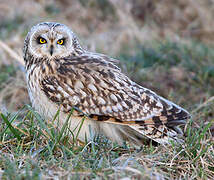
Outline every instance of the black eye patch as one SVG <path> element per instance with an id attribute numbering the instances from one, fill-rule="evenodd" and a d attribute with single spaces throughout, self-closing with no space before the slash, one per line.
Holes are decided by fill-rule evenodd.
<path id="1" fill-rule="evenodd" d="M 46 39 L 41 37 L 40 35 L 36 40 L 38 44 L 43 44 L 47 43 L 47 40 Z"/>
<path id="2" fill-rule="evenodd" d="M 57 42 L 57 44 L 61 45 L 65 45 L 65 38 L 61 38 L 63 39 L 59 39 Z"/>

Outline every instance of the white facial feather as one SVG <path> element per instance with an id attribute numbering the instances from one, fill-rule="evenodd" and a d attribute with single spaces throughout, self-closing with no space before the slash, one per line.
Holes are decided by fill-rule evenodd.
<path id="1" fill-rule="evenodd" d="M 50 59 L 58 57 L 58 58 L 63 57 L 65 57 L 71 54 L 74 50 L 73 44 L 73 40 L 75 37 L 72 31 L 66 26 L 61 24 L 58 26 L 48 26 L 45 24 L 38 24 L 32 28 L 28 35 L 29 37 L 29 44 L 28 51 L 31 52 L 34 56 L 39 58 L 44 57 L 50 58 Z M 43 44 L 39 44 L 37 40 L 40 37 L 44 38 L 47 42 Z M 66 40 L 64 45 L 62 45 L 58 44 L 57 41 L 62 39 Z M 51 45 L 53 48 L 53 53 L 51 56 L 50 51 Z"/>

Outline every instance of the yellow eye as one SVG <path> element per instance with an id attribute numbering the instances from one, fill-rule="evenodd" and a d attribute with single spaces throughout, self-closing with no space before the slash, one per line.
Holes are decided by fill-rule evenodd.
<path id="1" fill-rule="evenodd" d="M 57 44 L 62 45 L 64 44 L 64 39 L 61 39 L 57 41 Z"/>
<path id="2" fill-rule="evenodd" d="M 40 37 L 39 39 L 39 43 L 42 44 L 48 43 L 47 42 L 44 38 Z"/>

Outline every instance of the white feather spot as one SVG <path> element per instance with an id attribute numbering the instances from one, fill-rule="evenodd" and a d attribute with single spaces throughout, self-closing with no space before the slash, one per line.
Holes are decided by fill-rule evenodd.
<path id="1" fill-rule="evenodd" d="M 87 107 L 88 106 L 88 102 L 85 100 L 83 104 L 84 107 Z"/>
<path id="2" fill-rule="evenodd" d="M 60 99 L 61 98 L 61 94 L 59 92 L 56 96 L 56 98 Z"/>
<path id="3" fill-rule="evenodd" d="M 62 87 L 60 86 L 58 86 L 57 89 L 59 91 L 64 91 Z"/>
<path id="4" fill-rule="evenodd" d="M 129 115 L 129 111 L 125 111 L 125 113 L 124 111 L 125 115 Z"/>
<path id="5" fill-rule="evenodd" d="M 73 97 L 69 97 L 69 101 L 73 104 L 71 105 L 75 105 L 79 103 L 80 101 L 79 97 L 77 96 L 71 96 Z"/>
<path id="6" fill-rule="evenodd" d="M 120 103 L 117 103 L 117 107 L 119 111 L 123 111 L 123 108 Z"/>
<path id="7" fill-rule="evenodd" d="M 95 84 L 96 83 L 93 77 L 89 77 L 91 84 Z"/>
<path id="8" fill-rule="evenodd" d="M 87 109 L 85 109 L 85 113 L 89 114 L 89 110 Z"/>
<path id="9" fill-rule="evenodd" d="M 126 95 L 124 91 L 123 95 L 124 99 L 129 99 L 130 98 L 127 94 Z"/>
<path id="10" fill-rule="evenodd" d="M 65 85 L 65 86 L 69 94 L 72 95 L 74 94 L 74 92 L 72 88 L 66 84 Z"/>
<path id="11" fill-rule="evenodd" d="M 67 78 L 69 79 L 65 79 L 67 80 L 67 85 L 68 83 L 71 87 L 73 85 L 73 81 L 72 83 L 71 79 Z"/>
<path id="12" fill-rule="evenodd" d="M 108 113 L 112 113 L 112 110 L 110 106 L 108 106 L 107 105 L 106 110 Z"/>
<path id="13" fill-rule="evenodd" d="M 110 97 L 113 101 L 117 102 L 118 101 L 116 96 L 113 94 L 111 94 Z"/>
<path id="14" fill-rule="evenodd" d="M 146 95 L 147 97 L 146 93 L 143 93 L 141 96 L 142 100 L 146 99 Z"/>
<path id="15" fill-rule="evenodd" d="M 143 112 L 146 113 L 148 112 L 148 110 L 144 108 L 143 107 Z"/>
<path id="16" fill-rule="evenodd" d="M 97 89 L 93 84 L 89 84 L 88 87 L 90 89 L 94 92 L 98 91 L 97 90 Z"/>
<path id="17" fill-rule="evenodd" d="M 107 84 L 102 81 L 101 81 L 99 85 L 104 88 L 108 88 Z"/>
<path id="18" fill-rule="evenodd" d="M 90 109 L 90 114 L 95 114 L 95 113 L 94 109 Z"/>
<path id="19" fill-rule="evenodd" d="M 84 86 L 81 81 L 76 81 L 74 87 L 76 89 L 83 89 L 84 87 Z"/>
<path id="20" fill-rule="evenodd" d="M 156 106 L 162 108 L 162 105 L 160 101 L 159 100 L 156 104 Z"/>
<path id="21" fill-rule="evenodd" d="M 83 98 L 87 97 L 87 94 L 82 90 L 77 91 L 80 93 Z"/>
<path id="22" fill-rule="evenodd" d="M 69 97 L 70 95 L 65 91 L 64 90 L 61 86 L 58 86 L 57 89 L 59 91 L 62 93 L 64 97 Z"/>
<path id="23" fill-rule="evenodd" d="M 128 105 L 123 101 L 122 100 L 122 105 L 124 108 L 129 109 Z"/>
<path id="24" fill-rule="evenodd" d="M 160 109 L 154 108 L 153 107 L 153 112 L 156 114 L 160 112 Z"/>
<path id="25" fill-rule="evenodd" d="M 150 96 L 149 102 L 151 105 L 154 101 L 154 97 L 152 96 Z"/>
<path id="26" fill-rule="evenodd" d="M 54 86 L 47 84 L 47 87 L 51 89 L 51 90 L 55 90 Z"/>
<path id="27" fill-rule="evenodd" d="M 149 108 L 149 104 L 147 103 L 145 103 L 144 108 L 147 110 L 151 109 Z"/>
<path id="28" fill-rule="evenodd" d="M 106 104 L 106 102 L 102 97 L 98 97 L 97 99 L 99 104 L 104 105 Z"/>
<path id="29" fill-rule="evenodd" d="M 103 113 L 106 113 L 106 107 L 104 106 L 102 106 L 101 109 Z"/>
<path id="30" fill-rule="evenodd" d="M 137 104 L 135 105 L 134 105 L 132 109 L 134 111 L 132 112 L 137 112 L 137 111 L 139 107 L 139 105 Z"/>
<path id="31" fill-rule="evenodd" d="M 118 112 L 118 110 L 117 106 L 112 106 L 112 108 L 114 112 Z"/>
<path id="32" fill-rule="evenodd" d="M 96 114 L 100 114 L 99 108 L 95 108 L 95 112 Z"/>

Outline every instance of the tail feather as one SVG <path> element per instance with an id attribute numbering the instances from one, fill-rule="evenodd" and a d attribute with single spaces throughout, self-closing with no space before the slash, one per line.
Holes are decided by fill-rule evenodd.
<path id="1" fill-rule="evenodd" d="M 171 140 L 172 141 L 182 142 L 182 138 L 181 138 L 183 134 L 182 130 L 178 127 L 177 126 L 172 128 L 170 128 L 165 125 L 161 125 L 157 127 L 153 125 L 139 126 L 135 126 L 129 125 L 129 127 L 133 129 L 147 138 L 152 140 L 158 143 L 163 144 L 169 144 Z"/>

